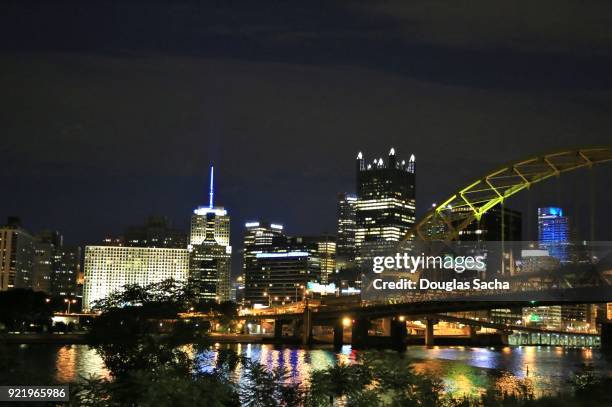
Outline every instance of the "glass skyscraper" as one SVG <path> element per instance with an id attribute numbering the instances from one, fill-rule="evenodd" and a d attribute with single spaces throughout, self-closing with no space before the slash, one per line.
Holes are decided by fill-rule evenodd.
<path id="1" fill-rule="evenodd" d="M 557 258 L 560 262 L 565 262 L 569 261 L 569 224 L 568 217 L 564 216 L 562 208 L 556 207 L 544 207 L 538 209 L 538 238 L 540 247 L 544 249 L 548 250 L 550 256 Z"/>

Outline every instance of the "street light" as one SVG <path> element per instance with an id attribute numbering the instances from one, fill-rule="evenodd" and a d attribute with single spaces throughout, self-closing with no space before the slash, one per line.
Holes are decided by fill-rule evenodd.
<path id="1" fill-rule="evenodd" d="M 75 304 L 77 302 L 76 299 L 72 299 L 72 300 L 66 298 L 65 297 L 64 302 L 67 303 L 67 314 L 70 314 L 70 308 L 71 304 Z"/>
<path id="2" fill-rule="evenodd" d="M 263 295 L 264 297 L 268 297 L 269 305 L 270 308 L 271 306 L 271 298 L 266 291 L 265 293 L 264 291 Z"/>

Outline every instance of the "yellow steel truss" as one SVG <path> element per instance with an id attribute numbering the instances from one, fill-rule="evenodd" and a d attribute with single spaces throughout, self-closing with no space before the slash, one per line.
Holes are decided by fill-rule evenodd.
<path id="1" fill-rule="evenodd" d="M 454 194 L 440 205 L 427 212 L 405 237 L 404 241 L 417 237 L 423 240 L 454 240 L 473 220 L 479 220 L 484 213 L 513 195 L 534 184 L 569 171 L 586 167 L 612 160 L 612 145 L 603 147 L 583 148 L 550 153 L 508 164 L 461 189 Z"/>

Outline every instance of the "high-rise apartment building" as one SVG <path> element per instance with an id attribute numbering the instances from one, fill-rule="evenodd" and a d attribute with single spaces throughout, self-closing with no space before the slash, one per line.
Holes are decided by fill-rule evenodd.
<path id="1" fill-rule="evenodd" d="M 0 291 L 16 288 L 32 288 L 32 275 L 35 258 L 35 240 L 30 234 L 21 227 L 19 218 L 9 217 L 7 222 L 4 226 L 0 227 Z"/>
<path id="2" fill-rule="evenodd" d="M 357 156 L 356 164 L 357 176 L 357 200 L 355 204 L 356 223 L 355 230 L 356 261 L 358 265 L 362 266 L 376 256 L 384 254 L 394 249 L 396 245 L 407 233 L 415 223 L 415 158 L 413 154 L 408 161 L 397 159 L 395 151 L 392 147 L 385 162 L 380 158 L 367 163 L 361 152 Z"/>
<path id="3" fill-rule="evenodd" d="M 122 290 L 125 285 L 136 284 L 142 286 L 163 281 L 169 279 L 173 279 L 177 281 L 187 281 L 189 266 L 189 254 L 187 249 L 113 246 L 86 246 L 85 250 L 84 271 L 83 310 L 90 310 L 96 301 L 104 298 L 113 292 Z"/>
<path id="4" fill-rule="evenodd" d="M 206 300 L 229 301 L 231 288 L 230 278 L 231 274 L 230 218 L 224 208 L 214 206 L 214 169 L 211 165 L 210 171 L 209 206 L 201 206 L 195 209 L 192 216 L 189 246 L 189 277 L 199 292 L 200 298 Z"/>

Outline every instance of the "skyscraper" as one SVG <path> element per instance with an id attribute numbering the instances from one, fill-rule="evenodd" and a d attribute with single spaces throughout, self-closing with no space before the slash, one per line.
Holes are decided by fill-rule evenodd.
<path id="1" fill-rule="evenodd" d="M 244 299 L 246 303 L 250 305 L 259 304 L 267 304 L 269 300 L 265 295 L 270 283 L 268 270 L 262 268 L 258 260 L 257 255 L 265 252 L 272 252 L 281 250 L 287 246 L 287 238 L 283 232 L 283 225 L 271 223 L 260 219 L 259 221 L 250 221 L 245 224 L 243 265 L 244 283 Z"/>
<path id="2" fill-rule="evenodd" d="M 336 254 L 337 269 L 343 269 L 350 268 L 354 265 L 356 248 L 355 245 L 355 235 L 356 221 L 355 204 L 357 200 L 357 196 L 346 193 L 339 193 L 338 200 Z"/>
<path id="3" fill-rule="evenodd" d="M 356 261 L 358 265 L 362 266 L 374 257 L 385 253 L 394 248 L 397 243 L 406 235 L 415 222 L 415 156 L 411 156 L 408 162 L 397 160 L 395 149 L 391 147 L 386 164 L 381 157 L 367 164 L 361 152 L 357 156 L 356 164 L 357 176 L 357 200 L 355 204 L 356 224 L 355 233 Z"/>
<path id="4" fill-rule="evenodd" d="M 554 267 L 555 260 L 562 263 L 569 261 L 569 231 L 568 218 L 564 216 L 561 208 L 555 207 L 538 208 L 538 238 L 540 248 L 546 250 L 551 258 L 556 259 L 552 262 L 549 259 L 548 264 L 540 262 L 536 265 L 537 271 L 541 271 L 549 264 Z M 563 322 L 562 313 L 562 306 L 545 306 L 543 307 L 532 307 L 523 309 L 523 313 L 527 324 L 547 327 L 550 329 L 560 329 Z M 567 323 L 575 323 L 569 319 L 577 317 L 573 312 L 566 312 L 566 317 L 569 317 Z"/>
<path id="5" fill-rule="evenodd" d="M 46 230 L 39 233 L 35 236 L 35 253 L 32 276 L 32 289 L 35 291 L 51 292 L 51 279 L 55 269 L 56 263 L 56 253 L 63 243 L 63 237 L 59 232 Z"/>
<path id="6" fill-rule="evenodd" d="M 0 227 L 0 291 L 16 288 L 32 288 L 32 274 L 35 258 L 35 242 L 33 237 L 21 227 L 20 220 L 15 217 L 9 217 L 6 225 Z"/>
<path id="7" fill-rule="evenodd" d="M 329 284 L 332 275 L 336 270 L 336 242 L 334 236 L 322 235 L 320 236 L 296 236 L 289 238 L 289 247 L 295 251 L 304 251 L 310 254 L 309 260 L 311 264 L 309 269 L 315 270 L 318 277 L 317 282 L 324 285 Z"/>
<path id="8" fill-rule="evenodd" d="M 538 209 L 538 238 L 540 247 L 547 250 L 551 256 L 556 258 L 563 263 L 569 261 L 569 226 L 568 217 L 564 216 L 562 208 L 556 207 L 544 207 Z"/>
<path id="9" fill-rule="evenodd" d="M 214 207 L 214 168 L 211 164 L 210 171 L 209 200 L 208 206 L 200 206 L 194 210 L 191 220 L 191 229 L 189 245 L 189 278 L 195 285 L 202 300 L 230 301 L 231 248 L 230 243 L 230 219 L 224 207 Z"/>
<path id="10" fill-rule="evenodd" d="M 81 251 L 81 247 L 77 246 L 69 246 L 63 245 L 55 250 L 53 269 L 50 280 L 50 293 L 55 296 L 75 297 L 80 295 L 78 288 L 78 279 L 80 271 Z"/>

